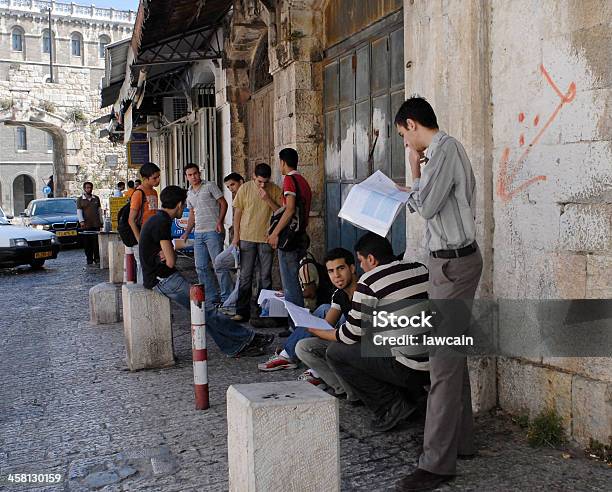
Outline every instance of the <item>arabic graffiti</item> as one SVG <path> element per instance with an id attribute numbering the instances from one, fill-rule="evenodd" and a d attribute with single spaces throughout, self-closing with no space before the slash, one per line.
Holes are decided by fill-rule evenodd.
<path id="1" fill-rule="evenodd" d="M 517 194 L 538 181 L 543 181 L 548 178 L 543 175 L 535 176 L 517 185 L 515 179 L 518 173 L 522 169 L 525 160 L 534 146 L 537 144 L 543 135 L 557 117 L 564 105 L 573 101 L 576 94 L 576 84 L 572 82 L 565 93 L 561 92 L 543 65 L 540 65 L 540 71 L 548 83 L 558 96 L 560 100 L 555 109 L 531 141 L 517 160 L 513 164 L 509 162 L 510 150 L 507 146 L 503 151 L 501 159 L 497 184 L 497 194 L 503 202 L 508 202 Z M 536 115 L 533 121 L 534 127 L 538 126 L 540 119 L 539 115 Z M 519 138 L 519 144 L 522 148 L 525 142 L 525 139 L 522 133 Z M 522 123 L 525 119 L 525 114 L 521 112 L 518 116 L 518 120 Z"/>

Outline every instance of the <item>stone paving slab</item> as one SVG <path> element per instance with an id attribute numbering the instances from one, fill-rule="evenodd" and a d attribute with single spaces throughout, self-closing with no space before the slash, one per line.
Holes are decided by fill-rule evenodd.
<path id="1" fill-rule="evenodd" d="M 122 324 L 91 326 L 88 321 L 88 289 L 106 279 L 107 271 L 83 269 L 84 257 L 82 250 L 61 251 L 59 259 L 47 262 L 45 270 L 35 271 L 24 268 L 0 271 L 2 306 L 0 330 L 0 481 L 10 473 L 61 473 L 61 484 L 17 486 L 0 482 L 1 490 L 87 491 L 91 490 L 224 491 L 228 486 L 225 393 L 230 384 L 295 379 L 301 371 L 257 372 L 257 358 L 228 359 L 209 341 L 210 410 L 196 412 L 192 385 L 191 344 L 188 314 L 176 308 L 174 340 L 180 362 L 172 368 L 131 373 L 126 368 Z M 479 459 L 459 463 L 459 477 L 440 490 L 482 491 L 612 490 L 612 471 L 603 464 L 585 459 L 580 451 L 573 451 L 575 458 L 563 459 L 561 450 L 529 448 L 521 431 L 504 416 L 491 414 L 476 419 L 476 438 L 480 453 Z M 414 469 L 422 442 L 423 420 L 418 420 L 391 434 L 375 434 L 368 429 L 369 415 L 364 408 L 354 409 L 340 402 L 342 491 L 390 491 L 398 477 Z"/>

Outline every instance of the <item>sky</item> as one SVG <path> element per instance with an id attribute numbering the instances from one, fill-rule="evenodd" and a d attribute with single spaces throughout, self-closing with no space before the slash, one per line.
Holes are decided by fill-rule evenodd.
<path id="1" fill-rule="evenodd" d="M 105 8 L 112 7 L 117 9 L 128 10 L 132 10 L 136 11 L 140 0 L 74 0 L 74 3 L 85 5 L 93 4 L 97 7 Z M 67 0 L 59 0 L 63 3 L 71 3 Z"/>

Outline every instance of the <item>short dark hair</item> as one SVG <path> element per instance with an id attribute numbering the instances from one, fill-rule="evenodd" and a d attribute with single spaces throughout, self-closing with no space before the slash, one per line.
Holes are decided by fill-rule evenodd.
<path id="1" fill-rule="evenodd" d="M 360 237 L 355 245 L 355 252 L 366 258 L 370 254 L 381 264 L 389 263 L 396 260 L 394 255 L 392 246 L 388 239 L 372 232 L 368 232 Z"/>
<path id="2" fill-rule="evenodd" d="M 140 169 L 140 175 L 144 178 L 149 178 L 154 174 L 161 171 L 159 167 L 155 164 L 151 162 L 146 162 L 148 163 L 143 164 Z"/>
<path id="3" fill-rule="evenodd" d="M 355 258 L 352 252 L 344 248 L 337 247 L 339 248 L 334 248 L 328 251 L 324 258 L 324 264 L 328 263 L 327 262 L 339 259 L 344 259 L 347 265 L 355 265 Z"/>
<path id="4" fill-rule="evenodd" d="M 290 167 L 293 169 L 297 169 L 299 157 L 297 151 L 292 148 L 288 147 L 283 149 L 279 152 L 279 159 L 283 161 Z"/>
<path id="5" fill-rule="evenodd" d="M 194 163 L 189 163 L 185 165 L 183 170 L 185 175 L 187 171 L 189 169 L 196 168 L 199 173 L 200 171 L 199 166 Z"/>
<path id="6" fill-rule="evenodd" d="M 396 114 L 394 124 L 406 128 L 407 126 L 406 120 L 411 119 L 427 128 L 434 129 L 438 129 L 437 119 L 433 108 L 425 98 L 418 96 L 413 96 L 402 103 Z"/>
<path id="7" fill-rule="evenodd" d="M 175 208 L 178 204 L 186 201 L 187 197 L 187 190 L 178 186 L 174 185 L 170 185 L 161 190 L 160 196 L 161 204 L 162 208 L 171 209 Z"/>
<path id="8" fill-rule="evenodd" d="M 118 188 L 122 186 L 125 187 L 125 182 L 121 181 L 117 183 L 117 186 Z"/>
<path id="9" fill-rule="evenodd" d="M 254 172 L 255 176 L 256 176 L 268 179 L 271 177 L 271 167 L 266 163 L 258 163 L 255 167 Z"/>
<path id="10" fill-rule="evenodd" d="M 236 172 L 233 172 L 229 174 L 223 179 L 224 184 L 225 183 L 229 181 L 244 182 L 244 178 L 240 174 Z"/>
<path id="11" fill-rule="evenodd" d="M 83 189 L 84 189 L 86 185 L 91 185 L 93 189 L 93 183 L 89 181 L 87 181 L 83 183 Z"/>
<path id="12" fill-rule="evenodd" d="M 140 185 L 142 184 L 142 181 L 139 179 L 135 179 L 134 183 L 136 187 L 137 184 Z"/>
<path id="13" fill-rule="evenodd" d="M 133 188 L 135 187 L 135 183 L 134 180 L 128 180 L 127 185 L 128 188 Z"/>

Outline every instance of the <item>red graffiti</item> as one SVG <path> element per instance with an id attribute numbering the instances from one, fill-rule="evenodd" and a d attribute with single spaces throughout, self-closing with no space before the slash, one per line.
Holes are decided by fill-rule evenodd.
<path id="1" fill-rule="evenodd" d="M 540 68 L 542 74 L 548 83 L 559 97 L 560 101 L 556 108 L 545 123 L 514 164 L 509 163 L 510 149 L 506 147 L 502 154 L 497 185 L 497 194 L 503 202 L 507 202 L 526 188 L 538 181 L 543 181 L 548 178 L 542 175 L 536 176 L 518 185 L 514 183 L 515 178 L 523 166 L 526 158 L 532 149 L 539 141 L 545 132 L 557 117 L 564 105 L 573 101 L 576 94 L 576 85 L 573 81 L 569 86 L 565 94 L 561 92 L 542 64 Z M 524 119 L 524 113 L 519 113 L 519 120 L 521 123 Z M 534 120 L 534 125 L 537 126 L 539 122 L 539 115 Z M 520 141 L 521 146 L 524 141 Z"/>

